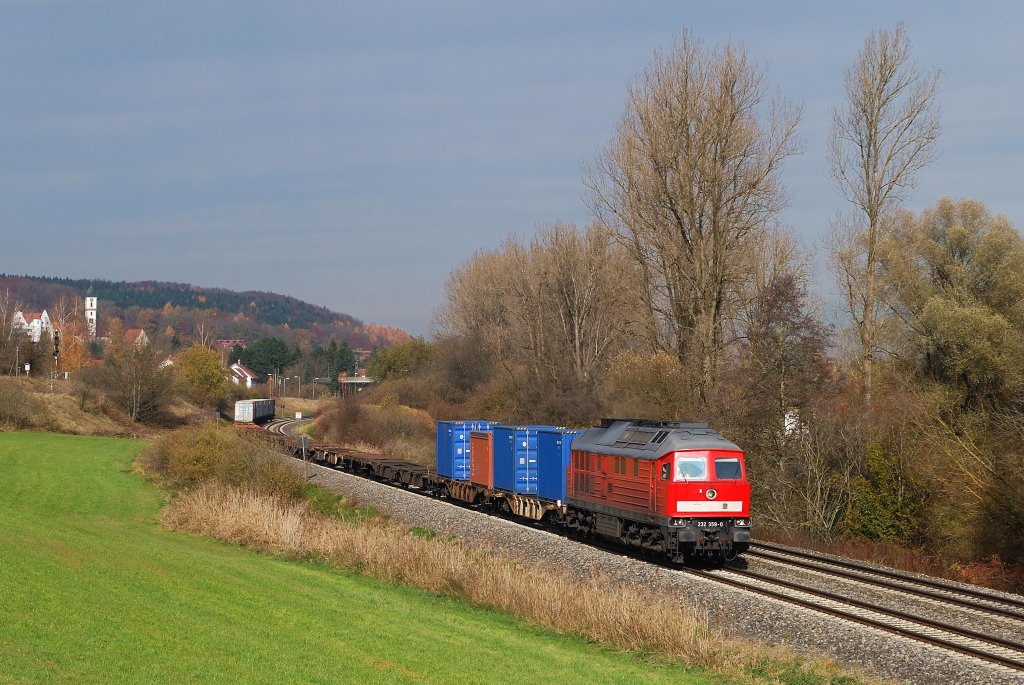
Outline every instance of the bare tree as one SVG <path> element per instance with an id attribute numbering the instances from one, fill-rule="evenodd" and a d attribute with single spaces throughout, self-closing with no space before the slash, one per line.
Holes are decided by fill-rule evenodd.
<path id="1" fill-rule="evenodd" d="M 139 345 L 125 341 L 122 329 L 115 322 L 111 330 L 111 342 L 105 358 L 104 366 L 99 369 L 94 379 L 108 394 L 115 404 L 125 411 L 132 422 L 148 422 L 159 420 L 173 396 L 172 372 L 169 367 L 162 367 L 159 358 L 150 344 Z"/>
<path id="2" fill-rule="evenodd" d="M 873 369 L 878 342 L 878 303 L 876 282 L 880 233 L 886 216 L 902 201 L 914 186 L 918 172 L 935 159 L 935 146 L 940 130 L 937 96 L 940 76 L 937 71 L 922 72 L 911 60 L 910 45 L 904 25 L 898 24 L 893 31 L 879 30 L 868 37 L 858 58 L 845 75 L 846 102 L 834 110 L 829 157 L 833 175 L 842 193 L 856 207 L 857 225 L 852 229 L 865 235 L 840 242 L 844 254 L 833 251 L 850 314 L 857 332 L 866 401 L 870 401 Z"/>
<path id="3" fill-rule="evenodd" d="M 0 295 L 0 373 L 9 373 L 13 375 L 17 373 L 16 364 L 17 350 L 22 345 L 25 333 L 14 325 L 14 314 L 23 310 L 23 305 L 11 299 L 10 291 L 6 288 Z"/>
<path id="4" fill-rule="evenodd" d="M 744 49 L 728 43 L 724 48 L 707 48 L 687 32 L 668 54 L 656 53 L 653 62 L 629 92 L 627 110 L 610 145 L 587 173 L 593 208 L 615 230 L 639 268 L 650 346 L 674 354 L 685 367 L 696 369 L 694 382 L 700 404 L 705 404 L 714 379 L 724 338 L 723 323 L 736 283 L 745 277 L 733 257 L 746 241 L 772 223 L 785 202 L 778 172 L 783 161 L 798 150 L 795 132 L 802 112 L 780 99 L 765 107 L 763 70 L 750 61 Z"/>
<path id="5" fill-rule="evenodd" d="M 632 302 L 628 281 L 633 269 L 624 252 L 613 244 L 611 232 L 602 224 L 595 224 L 581 232 L 572 224 L 557 223 L 539 231 L 531 246 L 531 258 L 538 267 L 537 279 L 541 285 L 542 311 L 550 320 L 546 326 L 557 356 L 571 360 L 571 375 L 576 383 L 586 385 L 592 383 L 597 370 L 607 364 L 609 351 L 628 337 L 628 330 L 631 326 L 630 309 Z"/>
<path id="6" fill-rule="evenodd" d="M 635 266 L 604 225 L 595 224 L 582 231 L 572 224 L 558 223 L 540 229 L 528 245 L 510 238 L 498 251 L 477 254 L 466 264 L 454 271 L 448 283 L 447 303 L 439 313 L 439 326 L 445 337 L 470 341 L 479 354 L 485 355 L 522 404 L 535 408 L 539 401 L 559 403 L 558 411 L 575 412 L 595 396 L 597 378 L 630 337 L 637 296 L 631 284 Z"/>
<path id="7" fill-rule="evenodd" d="M 202 311 L 197 317 L 193 339 L 195 344 L 208 349 L 212 349 L 214 334 L 207 328 L 207 320 L 208 314 Z"/>
<path id="8" fill-rule="evenodd" d="M 70 299 L 62 295 L 53 306 L 50 318 L 55 334 L 60 336 L 61 355 L 59 359 L 55 360 L 55 371 L 76 371 L 83 365 L 85 353 L 84 344 L 86 335 L 84 315 L 82 309 L 82 300 L 78 297 Z"/>

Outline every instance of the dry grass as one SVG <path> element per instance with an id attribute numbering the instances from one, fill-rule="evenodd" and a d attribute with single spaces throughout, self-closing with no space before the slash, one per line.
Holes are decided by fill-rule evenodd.
<path id="1" fill-rule="evenodd" d="M 355 525 L 316 514 L 305 502 L 291 503 L 248 489 L 210 484 L 178 496 L 161 514 L 162 523 L 171 529 L 186 530 L 274 553 L 327 562 L 335 567 L 469 601 L 474 605 L 503 610 L 559 632 L 572 633 L 626 650 L 649 651 L 713 668 L 724 660 L 723 640 L 694 609 L 644 590 L 618 586 L 599 578 L 585 586 L 569 576 L 524 567 L 511 561 L 470 548 L 458 541 L 438 541 L 421 538 L 396 526 L 381 522 L 370 525 Z"/>
<path id="2" fill-rule="evenodd" d="M 806 682 L 819 684 L 863 682 L 840 672 L 834 664 L 799 661 L 787 653 L 730 640 L 709 626 L 708 618 L 675 597 L 662 596 L 642 588 L 616 584 L 601 576 L 584 583 L 566 573 L 525 566 L 458 541 L 424 538 L 378 517 L 353 523 L 321 515 L 304 502 L 287 502 L 256 490 L 210 483 L 179 495 L 161 514 L 161 520 L 168 528 L 188 531 L 250 546 L 262 551 L 321 562 L 389 582 L 400 583 L 519 616 L 539 626 L 627 650 L 684 662 L 731 675 L 737 682 L 758 683 Z"/>
<path id="3" fill-rule="evenodd" d="M 101 398 L 85 390 L 80 385 L 59 380 L 52 383 L 48 380 L 22 377 L 16 378 L 0 378 L 0 428 L 23 430 L 44 430 L 59 433 L 85 435 L 124 437 L 138 435 L 137 426 L 130 426 L 109 416 L 105 412 Z"/>
<path id="4" fill-rule="evenodd" d="M 344 446 L 360 444 L 371 446 L 366 451 L 385 454 L 424 465 L 432 465 L 435 460 L 435 424 L 432 418 L 424 411 L 397 404 L 392 396 L 379 404 L 369 404 L 356 400 L 338 400 L 325 409 L 318 422 L 319 433 L 331 443 Z"/>
<path id="5" fill-rule="evenodd" d="M 315 400 L 307 398 L 287 397 L 276 397 L 276 410 L 278 415 L 283 417 L 290 418 L 294 417 L 295 412 L 301 412 L 304 418 L 312 418 L 318 414 L 324 407 L 331 403 L 332 399 L 331 395 L 325 390 L 323 398 L 319 397 Z"/>

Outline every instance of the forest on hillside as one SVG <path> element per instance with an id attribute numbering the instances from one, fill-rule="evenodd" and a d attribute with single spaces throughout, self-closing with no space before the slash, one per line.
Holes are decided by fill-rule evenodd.
<path id="1" fill-rule="evenodd" d="M 202 288 L 186 284 L 157 282 L 123 282 L 0 274 L 0 291 L 4 296 L 7 309 L 33 311 L 63 309 L 74 308 L 81 313 L 81 299 L 89 292 L 98 299 L 99 334 L 104 336 L 115 321 L 123 328 L 143 328 L 150 339 L 168 347 L 178 347 L 193 340 L 238 339 L 253 341 L 265 337 L 279 337 L 291 345 L 327 345 L 333 340 L 346 343 L 353 348 L 371 349 L 407 340 L 409 335 L 399 329 L 365 324 L 350 316 L 307 303 L 292 297 L 266 292 L 238 292 L 215 288 Z"/>

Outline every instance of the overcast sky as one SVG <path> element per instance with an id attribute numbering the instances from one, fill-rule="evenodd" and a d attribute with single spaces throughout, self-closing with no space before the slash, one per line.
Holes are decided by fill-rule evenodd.
<path id="1" fill-rule="evenodd" d="M 825 151 L 832 107 L 841 102 L 843 74 L 871 30 L 905 22 L 920 66 L 941 69 L 943 130 L 938 162 L 924 172 L 909 205 L 918 210 L 943 195 L 977 198 L 1024 227 L 1020 164 L 1024 147 L 1024 50 L 1019 39 L 1024 15 L 1022 3 L 879 3 L 655 2 L 288 2 L 118 2 L 0 1 L 0 272 L 121 280 L 161 280 L 289 294 L 376 323 L 428 334 L 449 273 L 478 250 L 492 248 L 512 233 L 528 237 L 541 222 L 589 220 L 581 169 L 606 144 L 623 112 L 626 89 L 658 49 L 667 49 L 685 28 L 710 45 L 737 40 L 766 68 L 767 87 L 802 105 L 805 152 L 782 169 L 791 202 L 782 220 L 814 247 L 843 203 L 831 182 Z"/>

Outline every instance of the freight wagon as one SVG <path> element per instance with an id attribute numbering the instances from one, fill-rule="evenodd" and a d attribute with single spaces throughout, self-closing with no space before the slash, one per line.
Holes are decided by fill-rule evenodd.
<path id="1" fill-rule="evenodd" d="M 251 423 L 258 424 L 266 422 L 274 418 L 275 414 L 275 399 L 251 399 L 249 400 L 240 400 L 235 403 L 234 420 L 237 423 Z"/>

